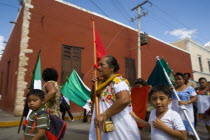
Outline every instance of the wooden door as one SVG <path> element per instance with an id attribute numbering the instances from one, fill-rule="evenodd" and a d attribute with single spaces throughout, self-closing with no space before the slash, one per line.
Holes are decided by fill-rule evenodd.
<path id="1" fill-rule="evenodd" d="M 125 75 L 129 82 L 131 86 L 133 86 L 136 79 L 136 73 L 135 60 L 131 58 L 125 58 Z"/>
<path id="2" fill-rule="evenodd" d="M 64 84 L 69 75 L 72 73 L 73 69 L 75 69 L 80 76 L 82 78 L 83 78 L 81 73 L 81 49 L 83 48 L 79 47 L 69 46 L 63 45 L 62 50 L 62 71 L 61 84 Z"/>

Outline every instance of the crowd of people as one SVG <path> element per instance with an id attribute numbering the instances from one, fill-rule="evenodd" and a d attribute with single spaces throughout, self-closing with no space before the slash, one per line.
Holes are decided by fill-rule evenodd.
<path id="1" fill-rule="evenodd" d="M 151 140 L 168 139 L 177 139 L 186 140 L 187 138 L 196 139 L 195 135 L 180 106 L 184 106 L 192 126 L 196 127 L 196 122 L 201 122 L 205 124 L 210 135 L 210 85 L 205 77 L 198 78 L 198 83 L 190 79 L 190 73 L 184 73 L 177 72 L 174 76 L 176 84 L 170 87 L 165 85 L 157 85 L 153 87 L 149 86 L 144 79 L 140 78 L 135 81 L 135 86 L 137 89 L 147 87 L 147 96 L 144 96 L 146 101 L 147 107 L 141 110 L 147 115 L 139 116 L 138 113 L 133 111 L 131 96 L 133 90 L 128 81 L 125 77 L 117 73 L 120 67 L 115 57 L 106 54 L 100 61 L 97 69 L 98 71 L 98 77 L 93 77 L 91 81 L 92 83 L 91 97 L 92 103 L 92 117 L 90 122 L 89 139 L 93 140 L 97 139 L 97 134 L 96 127 L 99 127 L 102 140 L 140 140 L 144 128 L 151 128 Z M 28 124 L 25 131 L 25 140 L 46 139 L 44 132 L 49 128 L 49 117 L 45 114 L 38 120 L 34 131 L 31 133 L 34 114 L 38 113 L 41 110 L 50 110 L 50 113 L 64 119 L 66 110 L 73 121 L 74 119 L 67 106 L 65 110 L 60 108 L 60 102 L 63 97 L 59 90 L 59 87 L 57 83 L 58 75 L 56 70 L 52 68 L 48 68 L 43 71 L 42 77 L 45 82 L 42 90 L 31 90 L 27 95 L 27 103 L 32 112 L 29 116 Z M 100 112 L 96 115 L 95 97 L 99 97 L 99 108 Z M 109 121 L 109 126 L 112 129 L 106 127 L 106 121 Z M 98 82 L 98 86 L 95 87 L 95 82 Z M 175 96 L 176 92 L 180 100 Z M 143 105 L 139 101 L 139 106 Z M 138 122 L 141 126 L 136 126 Z M 63 110 L 63 114 L 59 111 Z M 67 103 L 70 100 L 66 99 Z"/>

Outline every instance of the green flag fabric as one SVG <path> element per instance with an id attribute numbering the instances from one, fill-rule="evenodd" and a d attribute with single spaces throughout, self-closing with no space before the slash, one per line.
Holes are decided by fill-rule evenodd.
<path id="1" fill-rule="evenodd" d="M 175 85 L 175 81 L 174 77 L 172 73 L 173 73 L 173 71 L 163 57 L 161 60 L 160 60 L 162 65 L 165 69 L 168 75 L 170 80 L 171 80 L 172 84 Z"/>
<path id="2" fill-rule="evenodd" d="M 170 86 L 170 85 L 164 73 L 164 68 L 166 71 L 166 72 L 168 75 L 170 79 L 174 79 L 172 73 L 171 75 L 172 70 L 164 59 L 162 58 L 161 60 L 157 60 L 155 67 L 149 77 L 147 81 L 148 84 L 154 86 L 160 84 L 164 84 Z"/>
<path id="3" fill-rule="evenodd" d="M 169 74 L 173 71 L 172 70 L 168 64 L 163 57 L 161 60 L 160 58 L 160 61 L 162 65 L 165 69 L 168 75 L 171 75 Z"/>
<path id="4" fill-rule="evenodd" d="M 90 90 L 83 82 L 75 70 L 74 69 L 68 79 L 62 87 L 61 89 L 61 93 L 71 101 L 84 108 L 88 110 L 90 110 L 91 103 L 90 96 Z"/>
<path id="5" fill-rule="evenodd" d="M 30 89 L 40 89 L 41 91 L 42 87 L 42 77 L 41 66 L 41 62 L 40 53 L 38 53 L 38 57 L 35 68 L 33 72 L 33 77 L 31 81 Z"/>

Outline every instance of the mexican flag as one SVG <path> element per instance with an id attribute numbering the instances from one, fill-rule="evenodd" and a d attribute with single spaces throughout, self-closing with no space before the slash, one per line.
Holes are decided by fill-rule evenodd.
<path id="1" fill-rule="evenodd" d="M 155 67 L 149 77 L 147 81 L 148 84 L 154 86 L 160 84 L 164 84 L 170 86 L 170 85 L 164 73 L 165 70 L 167 74 L 172 83 L 174 83 L 174 78 L 172 74 L 171 75 L 172 71 L 172 70 L 166 61 L 162 58 L 163 59 L 157 60 Z"/>
<path id="2" fill-rule="evenodd" d="M 34 69 L 32 75 L 33 73 L 33 75 L 29 89 L 38 89 L 42 90 L 42 77 L 41 64 L 40 53 L 39 51 L 37 61 Z M 29 116 L 32 111 L 30 108 L 27 116 L 26 119 L 27 120 L 28 120 Z"/>
<path id="3" fill-rule="evenodd" d="M 38 57 L 35 68 L 33 72 L 33 77 L 31 81 L 30 89 L 40 89 L 41 91 L 42 87 L 42 79 L 41 64 L 40 53 L 38 53 Z"/>
<path id="4" fill-rule="evenodd" d="M 88 110 L 90 110 L 91 104 L 90 94 L 90 90 L 83 82 L 75 70 L 73 70 L 71 74 L 65 83 L 62 87 L 60 92 L 71 101 L 84 108 Z"/>
<path id="5" fill-rule="evenodd" d="M 170 80 L 171 80 L 172 84 L 175 85 L 175 80 L 173 75 L 173 71 L 170 67 L 168 63 L 166 62 L 164 58 L 163 57 L 160 61 L 162 65 L 166 71 L 167 75 L 168 75 Z"/>

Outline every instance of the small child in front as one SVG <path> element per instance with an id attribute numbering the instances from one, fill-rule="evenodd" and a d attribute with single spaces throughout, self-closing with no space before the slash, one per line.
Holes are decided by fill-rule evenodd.
<path id="1" fill-rule="evenodd" d="M 143 120 L 136 116 L 134 112 L 130 112 L 130 113 L 134 119 L 144 127 L 148 127 L 147 128 L 151 127 L 151 140 L 175 140 L 173 139 L 185 140 L 187 139 L 187 135 L 185 127 L 179 114 L 176 112 L 168 108 L 168 106 L 171 102 L 172 101 L 171 96 L 171 91 L 167 86 L 163 85 L 157 85 L 159 86 L 155 86 L 150 90 L 149 94 L 149 98 L 151 103 L 154 108 L 155 109 L 151 111 L 149 119 L 149 123 Z"/>
<path id="2" fill-rule="evenodd" d="M 33 128 L 34 123 L 35 119 L 35 115 L 36 116 L 38 112 L 42 111 L 46 111 L 46 108 L 45 108 L 43 103 L 45 96 L 43 91 L 38 89 L 32 89 L 27 95 L 27 102 L 29 109 L 33 110 L 29 116 L 28 123 L 26 126 L 25 133 L 24 131 L 25 140 L 48 140 L 45 134 L 46 131 L 49 127 L 49 115 L 45 113 L 46 114 L 40 114 L 36 120 L 36 124 L 37 123 L 34 127 L 34 131 Z"/>

